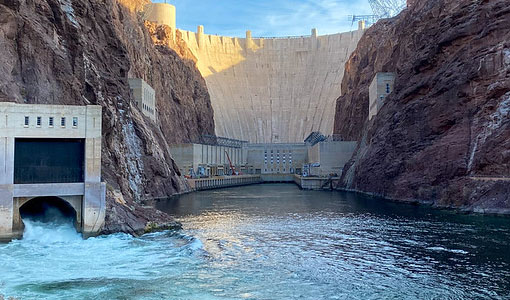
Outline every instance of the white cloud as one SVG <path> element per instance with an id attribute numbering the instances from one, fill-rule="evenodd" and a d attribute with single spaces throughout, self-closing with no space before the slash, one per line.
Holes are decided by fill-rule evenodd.
<path id="1" fill-rule="evenodd" d="M 206 33 L 230 36 L 244 36 L 246 29 L 252 30 L 254 36 L 274 36 L 309 35 L 312 28 L 317 28 L 320 34 L 329 34 L 353 30 L 357 29 L 357 24 L 353 24 L 348 19 L 349 15 L 372 14 L 368 0 L 261 0 L 257 1 L 221 0 L 204 0 L 200 1 L 180 0 L 173 0 L 168 2 L 177 6 L 177 23 L 180 28 L 194 31 L 198 25 L 204 25 Z M 159 3 L 163 0 L 155 0 Z"/>
<path id="2" fill-rule="evenodd" d="M 371 14 L 370 7 L 367 2 L 363 1 L 355 2 L 350 1 L 328 0 L 316 0 L 298 1 L 300 2 L 285 0 L 280 0 L 281 4 L 282 10 L 270 12 L 266 17 L 267 23 L 266 32 L 277 32 L 284 35 L 305 35 L 310 33 L 311 28 L 317 28 L 320 34 L 329 34 L 353 30 L 357 29 L 357 25 L 348 20 L 349 15 Z"/>

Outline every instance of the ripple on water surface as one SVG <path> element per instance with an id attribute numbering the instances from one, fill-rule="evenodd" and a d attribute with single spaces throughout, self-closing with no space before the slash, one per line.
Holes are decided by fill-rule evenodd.
<path id="1" fill-rule="evenodd" d="M 263 185 L 192 194 L 156 204 L 161 209 L 169 212 L 181 220 L 185 229 L 180 233 L 164 232 L 136 238 L 121 234 L 84 240 L 69 225 L 28 222 L 24 239 L 0 246 L 0 294 L 30 299 L 330 299 L 508 299 L 510 287 L 509 255 L 510 221 L 505 218 L 460 215 L 431 209 L 385 202 L 337 192 L 306 192 L 289 185 Z"/>

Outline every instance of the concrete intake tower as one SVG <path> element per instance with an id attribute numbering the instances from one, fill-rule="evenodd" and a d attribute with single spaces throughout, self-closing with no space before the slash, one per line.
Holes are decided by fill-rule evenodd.
<path id="1" fill-rule="evenodd" d="M 235 38 L 204 34 L 204 26 L 199 26 L 197 32 L 184 31 L 177 29 L 197 60 L 197 67 L 206 81 L 214 111 L 216 135 L 257 143 L 285 143 L 302 142 L 311 132 L 320 131 L 325 134 L 332 134 L 335 114 L 335 101 L 342 94 L 341 87 L 345 63 L 355 49 L 364 31 L 364 23 L 360 23 L 358 30 L 351 32 L 320 36 L 314 28 L 310 36 L 279 38 L 253 38 L 250 31 L 246 32 L 246 38 Z M 175 24 L 175 9 L 163 9 L 170 4 L 149 4 L 146 9 L 147 20 L 160 24 Z M 164 10 L 170 13 L 160 14 L 156 11 Z"/>

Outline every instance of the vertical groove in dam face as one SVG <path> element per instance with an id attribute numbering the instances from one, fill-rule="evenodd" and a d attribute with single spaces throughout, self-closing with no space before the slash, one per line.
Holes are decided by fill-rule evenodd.
<path id="1" fill-rule="evenodd" d="M 251 39 L 223 37 L 181 30 L 182 37 L 197 59 L 197 66 L 207 83 L 213 108 L 217 135 L 244 140 L 254 143 L 283 143 L 302 142 L 312 131 L 320 131 L 325 134 L 332 134 L 335 114 L 335 101 L 341 94 L 341 82 L 343 77 L 345 64 L 365 30 L 361 30 L 331 35 L 284 38 Z"/>

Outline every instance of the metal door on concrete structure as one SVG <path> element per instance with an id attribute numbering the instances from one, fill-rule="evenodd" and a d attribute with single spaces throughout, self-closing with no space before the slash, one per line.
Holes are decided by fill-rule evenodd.
<path id="1" fill-rule="evenodd" d="M 16 138 L 15 143 L 14 168 L 14 184 L 33 184 L 56 183 L 76 183 L 84 181 L 84 139 L 34 139 Z"/>

